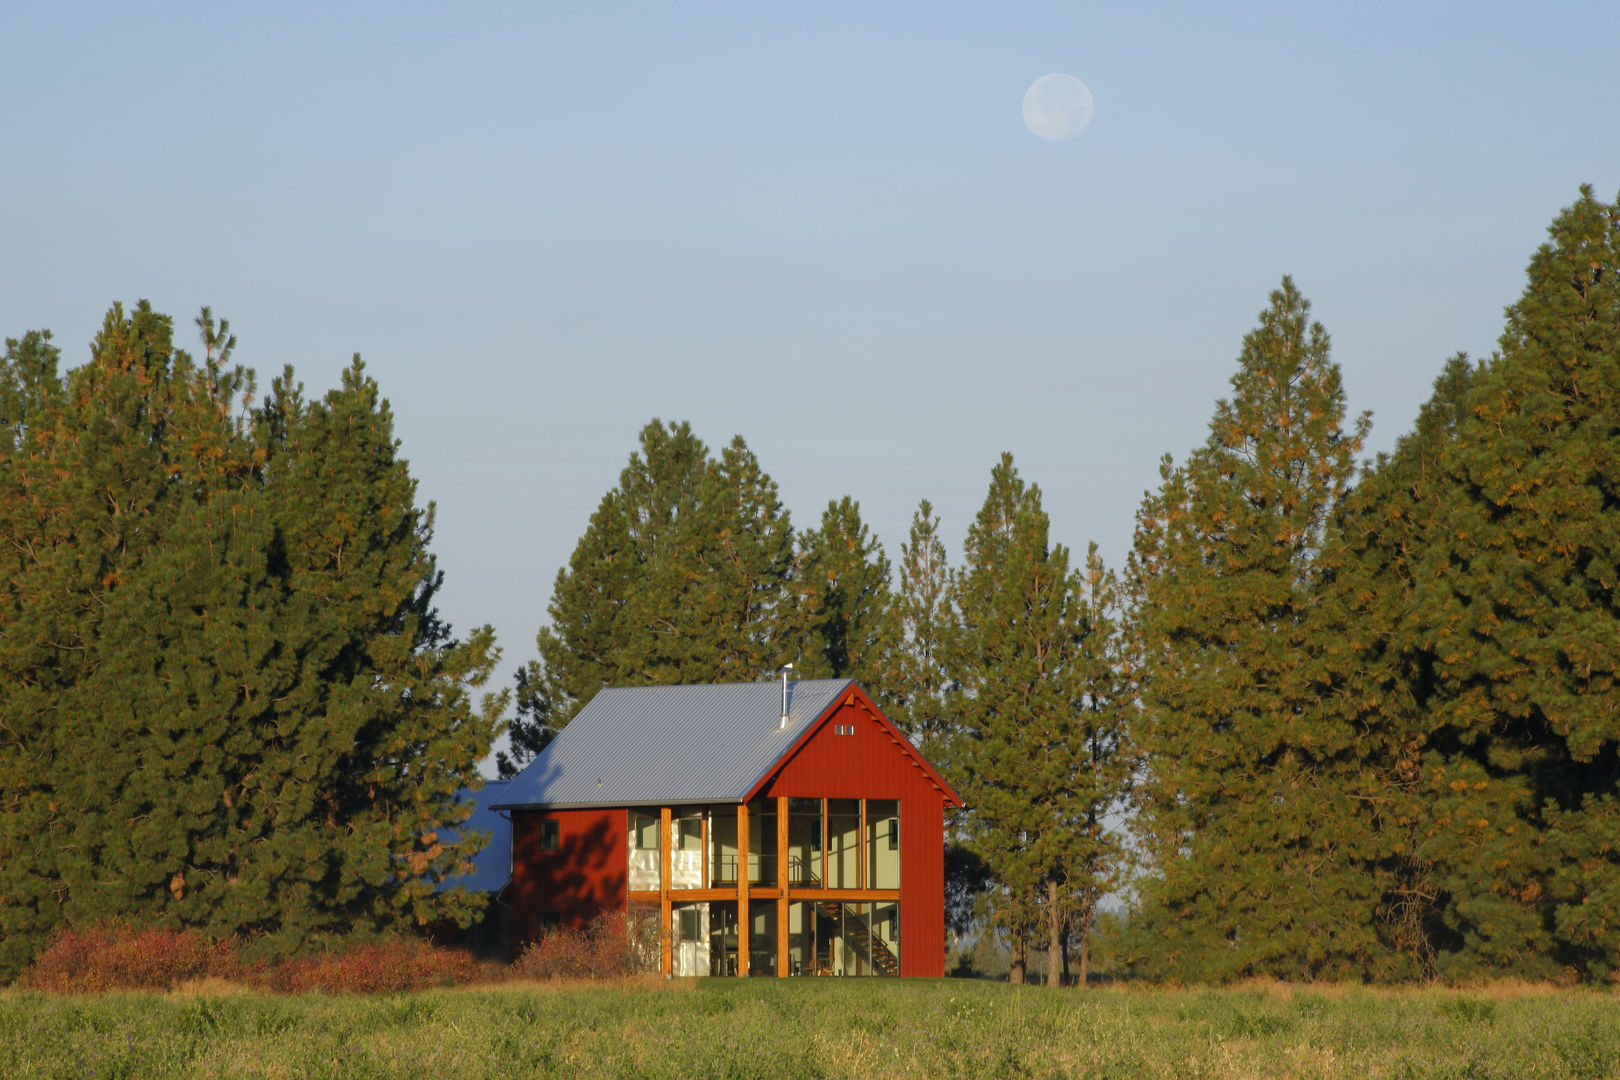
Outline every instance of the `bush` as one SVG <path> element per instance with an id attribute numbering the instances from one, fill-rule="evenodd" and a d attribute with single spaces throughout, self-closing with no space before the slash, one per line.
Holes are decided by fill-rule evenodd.
<path id="1" fill-rule="evenodd" d="M 421 990 L 435 987 L 461 985 L 480 980 L 480 964 L 467 952 L 438 947 L 417 938 L 388 938 L 290 958 L 252 970 L 248 980 L 268 990 L 283 993 L 371 994 Z"/>
<path id="2" fill-rule="evenodd" d="M 623 912 L 600 915 L 586 929 L 555 928 L 527 947 L 513 965 L 513 974 L 521 978 L 540 979 L 563 979 L 616 978 L 656 968 L 658 956 L 656 915 L 651 919 L 627 917 Z M 648 925 L 652 931 L 649 949 Z"/>
<path id="3" fill-rule="evenodd" d="M 23 986 L 55 993 L 93 993 L 118 990 L 172 990 L 185 983 L 205 979 L 228 980 L 279 993 L 367 994 L 417 990 L 482 981 L 496 981 L 505 976 L 499 966 L 481 965 L 467 952 L 437 947 L 415 938 L 376 938 L 361 943 L 340 941 L 328 949 L 275 960 L 244 961 L 232 940 L 213 941 L 196 929 L 168 929 L 109 923 L 58 932 L 21 978 Z"/>
<path id="4" fill-rule="evenodd" d="M 83 929 L 67 929 L 57 932 L 21 979 L 24 986 L 59 993 L 91 993 L 111 990 L 170 989 L 184 982 L 202 978 L 232 978 L 239 972 L 230 942 L 211 940 L 198 930 L 141 927 L 120 923 L 107 923 Z"/>

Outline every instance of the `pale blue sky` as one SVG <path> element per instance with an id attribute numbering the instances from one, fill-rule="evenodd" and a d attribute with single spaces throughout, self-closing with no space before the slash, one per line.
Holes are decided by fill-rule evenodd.
<path id="1" fill-rule="evenodd" d="M 310 391 L 324 391 L 359 350 L 394 405 L 405 454 L 440 514 L 436 548 L 448 577 L 441 607 L 458 627 L 494 622 L 510 668 L 530 657 L 554 576 L 651 416 L 688 419 L 712 446 L 741 432 L 776 479 L 799 527 L 813 524 L 828 499 L 853 494 L 894 558 L 919 497 L 935 501 L 954 553 L 1002 449 L 1046 492 L 1056 537 L 1080 551 L 1093 538 L 1117 566 L 1160 455 L 1197 445 L 1245 334 L 1282 274 L 1292 273 L 1333 337 L 1353 408 L 1374 410 L 1373 450 L 1405 431 L 1443 360 L 1455 350 L 1488 353 L 1546 225 L 1587 180 L 1609 199 L 1620 189 L 1620 4 L 765 5 L 761 4 L 215 4 L 11 4 L 1 17 L 0 332 L 50 327 L 75 365 L 109 303 L 149 298 L 185 326 L 203 303 L 233 321 L 241 359 L 266 375 L 294 362 Z M 1072 72 L 1092 89 L 1096 118 L 1076 141 L 1046 144 L 1023 128 L 1019 107 L 1027 85 L 1048 72 Z"/>

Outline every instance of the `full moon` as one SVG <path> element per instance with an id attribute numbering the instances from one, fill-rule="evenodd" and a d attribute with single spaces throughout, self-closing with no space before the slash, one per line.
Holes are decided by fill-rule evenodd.
<path id="1" fill-rule="evenodd" d="M 1071 139 L 1079 135 L 1090 123 L 1093 113 L 1093 100 L 1090 91 L 1082 81 L 1068 74 L 1053 73 L 1036 80 L 1028 89 L 1023 99 L 1023 118 L 1030 131 L 1041 139 L 1057 142 Z"/>

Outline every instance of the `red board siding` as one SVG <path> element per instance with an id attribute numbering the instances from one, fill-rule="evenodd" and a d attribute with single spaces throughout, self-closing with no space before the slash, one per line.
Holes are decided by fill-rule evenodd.
<path id="1" fill-rule="evenodd" d="M 558 911 L 562 925 L 583 929 L 602 911 L 626 909 L 628 813 L 621 808 L 553 811 L 517 810 L 512 811 L 512 881 L 508 896 L 512 919 L 512 957 L 518 956 L 525 945 L 537 938 L 541 911 Z M 539 822 L 545 818 L 558 821 L 558 848 L 554 851 L 541 851 Z"/>
<path id="2" fill-rule="evenodd" d="M 760 793 L 768 797 L 899 799 L 901 810 L 901 972 L 903 976 L 940 977 L 944 975 L 944 930 L 943 793 L 904 749 L 895 743 L 888 729 L 862 704 L 846 703 L 838 707 L 761 788 Z M 839 727 L 853 726 L 853 734 L 838 734 Z"/>

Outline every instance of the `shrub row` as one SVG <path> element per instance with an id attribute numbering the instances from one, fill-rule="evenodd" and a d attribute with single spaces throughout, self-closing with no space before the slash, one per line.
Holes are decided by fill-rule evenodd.
<path id="1" fill-rule="evenodd" d="M 412 938 L 387 938 L 314 949 L 302 955 L 278 960 L 249 960 L 232 940 L 212 940 L 199 930 L 145 927 L 110 923 L 58 932 L 21 978 L 23 986 L 58 993 L 91 993 L 114 990 L 169 990 L 198 979 L 222 979 L 280 993 L 376 993 L 415 990 L 480 981 L 482 967 L 468 954 Z"/>
<path id="2" fill-rule="evenodd" d="M 197 929 L 174 929 L 110 923 L 58 932 L 20 979 L 25 987 L 63 994 L 132 990 L 171 990 L 194 980 L 219 979 L 278 993 L 367 994 L 412 991 L 435 987 L 525 979 L 616 978 L 657 967 L 657 940 L 640 921 L 616 915 L 601 917 L 584 930 L 555 929 L 527 948 L 512 966 L 479 961 L 463 950 L 437 946 L 419 938 L 399 937 L 335 943 L 283 959 L 250 960 L 232 939 L 213 940 Z"/>

